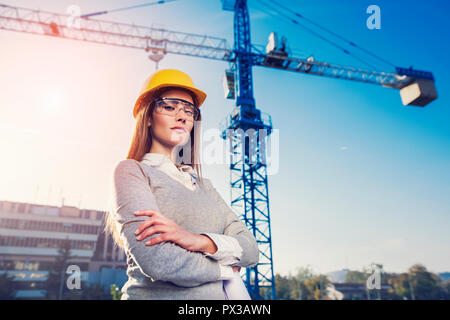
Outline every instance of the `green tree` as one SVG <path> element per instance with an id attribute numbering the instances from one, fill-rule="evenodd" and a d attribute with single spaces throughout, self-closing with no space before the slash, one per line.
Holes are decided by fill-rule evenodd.
<path id="1" fill-rule="evenodd" d="M 393 288 L 394 294 L 404 300 L 408 300 L 412 299 L 411 289 L 410 286 L 409 281 L 409 277 L 408 273 L 402 273 L 396 277 L 391 278 L 389 282 L 390 282 L 390 284 Z"/>
<path id="2" fill-rule="evenodd" d="M 13 277 L 7 274 L 8 273 L 2 273 L 4 274 L 0 274 L 0 300 L 11 300 L 15 298 L 15 293 L 13 281 Z"/>
<path id="3" fill-rule="evenodd" d="M 316 275 L 311 278 L 306 280 L 304 284 L 307 290 L 307 300 L 326 300 L 328 299 L 327 295 L 327 291 L 326 289 L 329 284 L 331 284 L 331 282 L 327 276 L 323 275 Z"/>
<path id="4" fill-rule="evenodd" d="M 399 276 L 399 274 L 393 273 L 383 273 L 382 281 L 382 285 L 386 285 L 390 287 L 390 288 L 383 292 L 382 300 L 402 300 L 403 296 L 397 294 L 395 290 L 394 284 Z"/>
<path id="5" fill-rule="evenodd" d="M 441 284 L 442 280 L 435 274 L 427 271 L 426 267 L 421 264 L 415 264 L 409 268 L 408 272 L 410 276 L 411 280 L 411 284 L 414 298 L 418 300 L 435 300 L 441 298 Z"/>
<path id="6" fill-rule="evenodd" d="M 364 272 L 358 271 L 349 271 L 345 276 L 344 282 L 349 283 L 366 283 L 367 279 L 370 275 Z"/>
<path id="7" fill-rule="evenodd" d="M 296 273 L 293 277 L 292 276 L 290 281 L 291 293 L 291 300 L 305 300 L 312 296 L 308 288 L 305 284 L 306 281 L 310 279 L 314 276 L 313 272 L 310 266 L 302 267 L 297 268 Z"/>
<path id="8" fill-rule="evenodd" d="M 442 282 L 442 299 L 446 300 L 450 300 L 450 280 L 447 280 Z"/>
<path id="9" fill-rule="evenodd" d="M 110 289 L 110 293 L 112 297 L 112 300 L 120 300 L 123 293 L 121 291 L 116 284 L 111 284 Z"/>
<path id="10" fill-rule="evenodd" d="M 292 300 L 315 300 L 327 299 L 326 290 L 327 286 L 330 284 L 330 280 L 324 275 L 315 275 L 309 265 L 305 267 L 297 268 L 296 273 L 293 275 L 289 274 L 286 278 L 280 275 L 276 275 L 276 285 L 277 299 Z"/>
<path id="11" fill-rule="evenodd" d="M 282 276 L 276 273 L 275 278 L 275 283 L 276 299 L 279 300 L 290 300 L 291 298 L 291 288 L 290 284 L 291 280 L 287 277 Z"/>
<path id="12" fill-rule="evenodd" d="M 397 275 L 393 275 L 388 279 L 388 283 L 393 287 L 392 292 L 392 296 L 394 299 L 421 300 L 429 300 L 446 299 L 446 284 L 435 274 L 427 271 L 426 267 L 421 264 L 415 264 L 408 269 L 408 272 Z"/>
<path id="13" fill-rule="evenodd" d="M 48 278 L 46 282 L 47 295 L 47 299 L 51 299 L 53 300 L 60 299 L 64 299 L 64 294 L 66 269 L 69 262 L 72 257 L 71 254 L 71 245 L 72 241 L 66 238 L 58 250 L 58 254 L 55 260 L 49 273 Z M 62 293 L 60 298 L 60 296 L 61 284 L 62 286 Z"/>
<path id="14" fill-rule="evenodd" d="M 345 278 L 344 282 L 360 283 L 366 286 L 367 280 L 377 269 L 380 270 L 380 282 L 381 286 L 389 286 L 390 288 L 381 290 L 371 289 L 368 293 L 371 299 L 395 300 L 426 299 L 450 299 L 450 280 L 444 281 L 434 273 L 428 272 L 423 265 L 417 264 L 409 268 L 408 272 L 399 274 L 384 272 L 382 264 L 373 263 L 367 267 L 364 267 L 362 271 L 352 271 L 348 272 Z M 285 277 L 278 274 L 275 276 L 277 299 L 290 300 L 298 300 L 296 299 L 311 300 L 328 299 L 326 287 L 332 283 L 326 275 L 317 275 L 312 272 L 311 268 L 307 267 L 302 267 L 297 269 L 296 274 L 292 276 L 291 274 Z"/>

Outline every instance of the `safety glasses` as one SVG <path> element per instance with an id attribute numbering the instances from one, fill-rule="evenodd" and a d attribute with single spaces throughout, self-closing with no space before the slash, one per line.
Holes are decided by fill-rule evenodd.
<path id="1" fill-rule="evenodd" d="M 177 98 L 169 98 L 165 97 L 163 98 L 158 98 L 154 99 L 155 109 L 157 112 L 175 117 L 178 113 L 180 109 L 183 109 L 187 118 L 187 120 L 191 121 L 195 121 L 199 119 L 200 112 L 197 106 L 185 100 Z"/>

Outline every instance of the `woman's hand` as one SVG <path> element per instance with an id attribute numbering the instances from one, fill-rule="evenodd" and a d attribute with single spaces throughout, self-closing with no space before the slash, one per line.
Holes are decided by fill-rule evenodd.
<path id="1" fill-rule="evenodd" d="M 161 234 L 147 241 L 145 245 L 152 245 L 167 241 L 171 241 L 190 251 L 205 251 L 206 241 L 205 236 L 193 233 L 179 226 L 172 220 L 153 210 L 142 210 L 134 212 L 136 216 L 150 216 L 147 220 L 141 223 L 135 233 L 137 240 L 142 240 L 156 233 L 160 233 Z"/>

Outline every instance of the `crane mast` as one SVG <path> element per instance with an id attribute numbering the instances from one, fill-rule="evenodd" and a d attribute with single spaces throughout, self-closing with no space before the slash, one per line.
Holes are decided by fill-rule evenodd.
<path id="1" fill-rule="evenodd" d="M 266 299 L 275 299 L 275 284 L 273 270 L 272 247 L 270 221 L 269 198 L 265 147 L 267 138 L 272 133 L 272 125 L 269 116 L 268 121 L 263 121 L 260 110 L 256 108 L 253 93 L 253 85 L 252 68 L 254 64 L 251 42 L 249 13 L 246 0 L 238 0 L 230 6 L 223 1 L 223 8 L 234 12 L 234 59 L 231 71 L 235 73 L 236 83 L 236 106 L 231 115 L 222 126 L 222 138 L 230 140 L 230 178 L 231 206 L 238 212 L 240 217 L 246 224 L 255 237 L 260 251 L 259 262 L 254 266 L 246 269 L 244 280 L 253 300 Z"/>

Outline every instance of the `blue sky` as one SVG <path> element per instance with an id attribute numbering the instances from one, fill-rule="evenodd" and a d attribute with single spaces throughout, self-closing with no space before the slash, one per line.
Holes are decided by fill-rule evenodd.
<path id="1" fill-rule="evenodd" d="M 272 226 L 274 271 L 283 274 L 294 272 L 296 267 L 309 265 L 319 273 L 345 268 L 359 269 L 373 262 L 381 263 L 387 271 L 402 272 L 415 263 L 421 263 L 434 272 L 450 271 L 450 237 L 448 231 L 450 223 L 450 140 L 449 81 L 447 75 L 449 68 L 448 4 L 442 1 L 280 1 L 285 5 L 382 57 L 395 65 L 433 71 L 439 98 L 424 108 L 402 106 L 399 91 L 374 85 L 257 67 L 253 68 L 255 100 L 258 108 L 272 116 L 273 125 L 280 133 L 280 171 L 269 177 L 270 207 Z M 154 64 L 139 50 L 1 31 L 0 67 L 4 70 L 0 76 L 0 112 L 1 148 L 10 152 L 0 162 L 0 173 L 4 178 L 0 184 L 0 198 L 12 200 L 59 204 L 58 192 L 62 187 L 66 204 L 104 210 L 108 194 L 108 180 L 115 163 L 126 156 L 134 123 L 131 108 L 143 81 L 154 69 Z M 222 37 L 233 43 L 233 13 L 222 11 L 220 0 L 181 0 L 173 3 L 103 15 L 103 19 Z M 364 67 L 361 63 L 274 14 L 267 13 L 256 0 L 249 0 L 252 43 L 265 46 L 271 30 L 285 36 L 289 47 L 300 57 L 313 55 L 317 61 Z M 168 55 L 160 62 L 160 68 L 180 68 L 192 76 L 197 86 L 209 94 L 202 109 L 205 128 L 214 128 L 232 109 L 234 102 L 223 98 L 221 77 L 228 63 L 185 56 Z M 72 4 L 79 5 L 83 13 L 140 4 L 146 1 L 49 1 L 2 1 L 6 4 L 62 13 Z M 41 114 L 34 107 L 38 93 L 32 89 L 37 83 L 62 93 L 60 99 L 64 112 Z M 229 171 L 226 165 L 206 165 L 204 169 L 205 176 L 210 177 L 225 199 L 229 200 Z M 381 30 L 368 30 L 366 8 L 374 3 L 381 8 Z M 382 71 L 393 71 L 392 67 L 377 63 Z M 353 49 L 356 53 L 373 63 L 377 62 Z M 23 94 L 19 109 L 17 94 Z"/>

